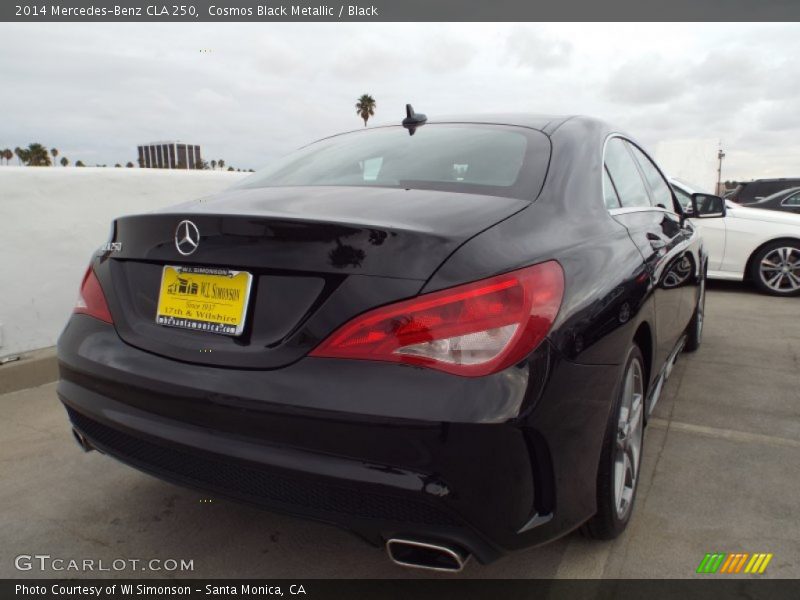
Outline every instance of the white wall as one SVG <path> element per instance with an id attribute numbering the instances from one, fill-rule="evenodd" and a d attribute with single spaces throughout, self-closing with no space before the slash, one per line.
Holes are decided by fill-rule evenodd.
<path id="1" fill-rule="evenodd" d="M 660 142 L 657 146 L 653 155 L 659 165 L 667 175 L 684 181 L 691 184 L 700 191 L 711 193 L 715 193 L 717 178 L 719 141 L 711 139 L 688 139 L 686 140 L 673 140 Z"/>
<path id="2" fill-rule="evenodd" d="M 3 165 L 0 169 L 0 357 L 53 345 L 65 323 L 77 296 L 80 280 L 94 251 L 107 240 L 111 221 L 118 216 L 149 211 L 206 195 L 229 187 L 245 174 L 217 171 L 191 171 L 112 168 L 15 167 Z"/>

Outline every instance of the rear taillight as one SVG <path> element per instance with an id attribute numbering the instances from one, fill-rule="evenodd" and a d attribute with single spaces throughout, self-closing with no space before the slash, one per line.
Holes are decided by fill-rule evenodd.
<path id="1" fill-rule="evenodd" d="M 483 376 L 502 370 L 520 361 L 539 345 L 548 333 L 560 307 L 564 288 L 563 270 L 557 262 L 550 261 L 487 279 L 424 295 L 370 311 L 343 325 L 317 347 L 310 356 L 396 362 L 424 366 L 463 376 Z"/>
<path id="2" fill-rule="evenodd" d="M 82 282 L 77 302 L 74 309 L 74 313 L 85 314 L 93 317 L 108 323 L 114 323 L 100 284 L 91 266 L 87 270 Z"/>

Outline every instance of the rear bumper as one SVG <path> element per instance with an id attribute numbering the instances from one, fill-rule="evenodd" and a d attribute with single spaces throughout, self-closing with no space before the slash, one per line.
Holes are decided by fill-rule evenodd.
<path id="1" fill-rule="evenodd" d="M 73 425 L 94 448 L 142 471 L 163 479 L 208 493 L 247 502 L 275 511 L 336 525 L 354 531 L 375 545 L 393 537 L 445 541 L 474 553 L 481 562 L 491 562 L 503 553 L 470 527 L 453 512 L 426 499 L 427 494 L 433 501 L 441 490 L 435 480 L 426 483 L 421 475 L 409 472 L 383 473 L 366 473 L 355 465 L 335 459 L 313 458 L 262 446 L 256 448 L 243 442 L 222 441 L 225 449 L 215 448 L 221 441 L 216 436 L 199 434 L 194 441 L 208 444 L 206 449 L 143 435 L 141 430 L 131 433 L 116 425 L 104 424 L 67 404 L 68 413 Z M 303 469 L 291 468 L 286 464 L 297 461 L 303 465 Z M 255 455 L 246 460 L 238 456 L 255 450 Z M 315 462 L 318 472 L 309 471 L 309 462 Z M 365 482 L 365 473 L 375 481 Z"/>
<path id="2" fill-rule="evenodd" d="M 219 495 L 255 503 L 273 510 L 344 526 L 377 544 L 391 536 L 456 544 L 486 563 L 513 549 L 548 541 L 576 527 L 594 512 L 594 483 L 603 431 L 617 367 L 586 367 L 560 360 L 546 343 L 530 359 L 527 365 L 489 378 L 468 379 L 401 366 L 308 358 L 280 371 L 235 371 L 172 361 L 134 348 L 121 341 L 112 327 L 86 316 L 74 316 L 58 343 L 61 378 L 57 389 L 73 424 L 97 449 L 158 477 Z M 348 408 L 347 412 L 329 410 L 334 404 Z M 358 408 L 370 402 L 370 412 Z M 287 400 L 276 403 L 275 393 Z M 359 375 L 346 371 L 357 366 Z"/>

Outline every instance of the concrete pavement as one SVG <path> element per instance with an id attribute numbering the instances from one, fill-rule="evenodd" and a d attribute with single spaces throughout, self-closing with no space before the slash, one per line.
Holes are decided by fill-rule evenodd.
<path id="1" fill-rule="evenodd" d="M 549 545 L 519 552 L 486 567 L 471 562 L 459 577 L 691 577 L 706 552 L 770 552 L 775 555 L 763 577 L 800 577 L 800 358 L 800 299 L 779 299 L 760 295 L 739 284 L 713 284 L 708 295 L 705 340 L 699 352 L 681 357 L 646 432 L 643 470 L 635 513 L 626 534 L 612 542 L 594 543 L 574 534 Z M 13 558 L 21 554 L 43 554 L 70 559 L 168 558 L 193 560 L 193 572 L 135 571 L 88 573 L 84 576 L 151 577 L 419 577 L 431 574 L 394 567 L 380 551 L 335 528 L 270 513 L 232 502 L 207 498 L 140 473 L 98 453 L 83 454 L 73 440 L 53 384 L 0 395 L 0 539 L 0 577 L 83 577 L 77 572 L 16 570 Z"/>

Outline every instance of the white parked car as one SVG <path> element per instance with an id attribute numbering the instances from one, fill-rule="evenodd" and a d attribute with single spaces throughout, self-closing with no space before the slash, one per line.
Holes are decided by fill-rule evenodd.
<path id="1" fill-rule="evenodd" d="M 720 219 L 692 219 L 693 223 L 702 234 L 709 254 L 708 278 L 730 280 L 752 280 L 760 290 L 770 294 L 783 296 L 800 295 L 800 215 L 740 206 L 726 199 L 727 216 Z M 691 194 L 700 192 L 696 187 L 679 180 L 671 179 L 671 183 L 680 203 L 691 211 Z"/>

